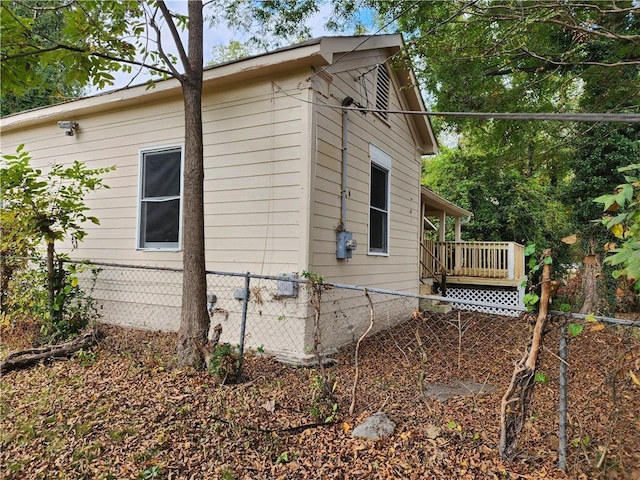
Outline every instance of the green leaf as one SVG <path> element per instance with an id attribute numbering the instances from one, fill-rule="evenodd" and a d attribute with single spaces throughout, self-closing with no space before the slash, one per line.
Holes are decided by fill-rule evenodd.
<path id="1" fill-rule="evenodd" d="M 541 383 L 545 383 L 549 382 L 549 378 L 546 374 L 546 373 L 542 371 L 537 371 L 539 372 L 536 372 L 534 377 L 535 381 Z"/>
<path id="2" fill-rule="evenodd" d="M 604 204 L 603 209 L 605 211 L 609 210 L 610 207 L 616 203 L 616 200 L 614 195 L 603 195 L 593 200 L 594 202 L 598 203 L 602 203 Z"/>
<path id="3" fill-rule="evenodd" d="M 536 304 L 537 304 L 539 300 L 539 296 L 537 294 L 533 293 L 528 293 L 523 296 L 523 301 L 528 310 L 531 311 Z"/>
<path id="4" fill-rule="evenodd" d="M 583 325 L 579 324 L 572 323 L 568 325 L 568 330 L 571 336 L 574 337 L 578 336 L 583 330 L 584 329 Z"/>

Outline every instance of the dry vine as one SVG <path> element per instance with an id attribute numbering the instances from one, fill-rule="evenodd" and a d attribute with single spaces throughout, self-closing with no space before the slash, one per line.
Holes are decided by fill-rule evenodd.
<path id="1" fill-rule="evenodd" d="M 355 351 L 355 368 L 354 381 L 352 389 L 351 402 L 349 410 L 349 415 L 353 414 L 355 406 L 355 402 L 356 390 L 359 377 L 359 360 L 358 362 L 359 354 L 359 348 L 362 341 L 368 334 L 372 329 L 374 325 L 374 311 L 373 304 L 367 289 L 364 287 L 364 294 L 367 299 L 369 303 L 370 309 L 370 324 L 368 328 L 359 339 L 356 344 Z"/>
<path id="2" fill-rule="evenodd" d="M 535 378 L 535 373 L 538 356 L 541 346 L 544 324 L 547 317 L 550 298 L 551 264 L 544 259 L 551 257 L 551 251 L 547 249 L 542 253 L 541 260 L 543 264 L 541 290 L 538 313 L 529 349 L 515 365 L 511 381 L 501 401 L 501 416 L 500 420 L 501 434 L 499 448 L 501 457 L 508 461 L 514 460 L 518 451 L 518 437 L 523 427 L 528 407 L 532 396 Z"/>

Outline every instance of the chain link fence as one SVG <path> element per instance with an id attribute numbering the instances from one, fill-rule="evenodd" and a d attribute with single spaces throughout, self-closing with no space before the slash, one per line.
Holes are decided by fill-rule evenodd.
<path id="1" fill-rule="evenodd" d="M 458 301 L 458 309 L 445 314 L 419 310 L 419 302 L 426 296 L 313 281 L 293 274 L 273 276 L 245 273 L 207 272 L 207 298 L 212 330 L 219 324 L 223 330 L 220 340 L 238 348 L 241 355 L 250 350 L 267 354 L 283 361 L 318 368 L 317 359 L 326 361 L 321 371 L 336 385 L 335 398 L 342 407 L 354 402 L 358 413 L 385 410 L 397 423 L 426 432 L 425 442 L 432 440 L 433 429 L 448 429 L 463 449 L 497 448 L 499 440 L 500 401 L 510 382 L 514 364 L 528 347 L 535 320 L 530 315 L 502 316 L 467 310 L 477 302 Z M 632 478 L 640 464 L 640 323 L 574 318 L 556 313 L 547 321 L 534 392 L 520 445 L 527 462 L 541 462 L 556 457 L 569 473 L 594 478 Z M 181 270 L 97 263 L 80 276 L 80 282 L 91 287 L 102 321 L 124 326 L 166 331 L 179 329 L 183 278 Z"/>
<path id="2" fill-rule="evenodd" d="M 640 474 L 640 365 L 640 322 L 608 318 L 557 316 L 554 330 L 549 332 L 545 341 L 551 346 L 557 342 L 560 359 L 550 358 L 544 363 L 555 363 L 554 378 L 557 370 L 559 406 L 559 461 L 568 471 L 577 475 L 585 471 L 590 478 L 638 478 Z"/>

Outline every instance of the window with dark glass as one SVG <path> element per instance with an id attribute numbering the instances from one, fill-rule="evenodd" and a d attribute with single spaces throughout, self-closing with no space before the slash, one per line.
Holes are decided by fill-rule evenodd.
<path id="1" fill-rule="evenodd" d="M 140 218 L 138 248 L 178 249 L 180 245 L 181 219 L 181 187 L 182 151 L 180 147 L 142 152 L 141 159 Z"/>
<path id="2" fill-rule="evenodd" d="M 369 229 L 369 252 L 376 253 L 388 253 L 388 218 L 389 210 L 388 206 L 389 200 L 388 190 L 389 186 L 389 170 L 373 162 L 371 164 L 370 191 L 370 206 Z"/>

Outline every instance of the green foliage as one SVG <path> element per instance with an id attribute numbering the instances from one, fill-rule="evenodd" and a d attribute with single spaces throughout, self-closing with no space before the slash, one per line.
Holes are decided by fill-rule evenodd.
<path id="1" fill-rule="evenodd" d="M 534 376 L 534 380 L 539 383 L 548 383 L 550 379 L 549 378 L 544 371 L 537 371 Z"/>
<path id="2" fill-rule="evenodd" d="M 306 279 L 310 281 L 310 283 L 315 284 L 321 284 L 325 282 L 325 278 L 322 276 L 316 273 L 308 271 L 304 270 L 306 271 L 303 271 L 301 276 Z"/>
<path id="3" fill-rule="evenodd" d="M 579 438 L 575 438 L 571 440 L 571 443 L 574 448 L 577 448 L 582 445 L 583 446 L 587 446 L 591 443 L 590 442 L 591 439 L 589 435 L 585 435 L 584 437 Z"/>
<path id="4" fill-rule="evenodd" d="M 14 313 L 35 312 L 44 322 L 44 333 L 54 339 L 65 338 L 76 333 L 90 320 L 96 317 L 94 301 L 80 289 L 77 275 L 83 267 L 63 263 L 62 256 L 55 261 L 55 242 L 68 238 L 75 244 L 87 235 L 83 225 L 87 222 L 98 224 L 98 219 L 88 214 L 89 209 L 83 201 L 88 193 L 107 187 L 100 177 L 114 168 L 88 169 L 84 164 L 76 161 L 71 166 L 53 165 L 47 173 L 31 166 L 31 157 L 24 149 L 24 145 L 20 145 L 15 155 L 3 155 L 0 171 L 0 201 L 2 205 L 2 238 L 0 242 L 3 263 L 12 267 L 2 271 L 2 287 L 8 288 L 18 267 L 27 268 L 25 260 L 10 260 L 3 258 L 35 256 L 37 247 L 44 243 L 47 255 L 46 265 L 24 272 L 27 284 L 20 280 L 16 282 L 16 293 L 12 301 Z M 46 286 L 46 302 L 42 302 L 42 286 Z M 8 309 L 7 300 L 3 296 L 3 312 Z M 20 289 L 26 285 L 27 291 Z"/>
<path id="5" fill-rule="evenodd" d="M 238 372 L 239 366 L 239 352 L 237 348 L 228 343 L 216 344 L 211 354 L 209 362 L 208 371 L 219 380 L 221 384 L 234 381 Z"/>
<path id="6" fill-rule="evenodd" d="M 97 0 L 83 0 L 81 9 L 73 2 L 60 2 L 55 11 L 55 20 L 59 28 L 55 29 L 55 37 L 50 37 L 51 27 L 41 21 L 47 9 L 52 10 L 50 5 L 43 7 L 37 2 L 15 2 L 2 0 L 0 18 L 3 27 L 0 33 L 1 58 L 2 95 L 8 94 L 21 95 L 42 83 L 40 76 L 43 68 L 56 66 L 59 72 L 59 81 L 72 85 L 92 85 L 101 89 L 114 82 L 113 72 L 123 71 L 131 72 L 133 65 L 146 65 L 153 71 L 166 74 L 170 73 L 162 56 L 146 49 L 146 22 L 144 16 L 144 3 L 130 0 L 116 2 Z M 135 56 L 142 52 L 142 62 Z"/>
<path id="7" fill-rule="evenodd" d="M 598 197 L 593 202 L 603 204 L 605 214 L 601 222 L 615 238 L 615 242 L 608 242 L 606 248 L 611 254 L 604 261 L 616 268 L 613 273 L 614 278 L 625 276 L 633 282 L 636 289 L 640 290 L 640 247 L 640 177 L 635 172 L 640 171 L 640 163 L 618 169 L 623 173 L 626 182 L 617 186 L 614 193 Z"/>
<path id="8" fill-rule="evenodd" d="M 81 349 L 77 351 L 75 355 L 77 356 L 80 362 L 83 367 L 87 367 L 95 362 L 97 357 L 95 352 L 91 351 L 87 351 L 81 348 Z"/>
<path id="9" fill-rule="evenodd" d="M 535 307 L 538 303 L 540 296 L 535 293 L 526 293 L 523 298 L 523 302 L 526 307 L 528 311 L 533 311 Z"/>
<path id="10" fill-rule="evenodd" d="M 310 389 L 312 394 L 310 413 L 317 421 L 328 423 L 334 422 L 336 420 L 339 407 L 334 395 L 338 384 L 334 374 L 328 378 L 322 375 L 314 375 L 311 379 Z"/>
<path id="11" fill-rule="evenodd" d="M 89 324 L 100 318 L 100 314 L 95 301 L 92 295 L 99 270 L 88 264 L 77 264 L 61 261 L 57 264 L 55 280 L 54 300 L 52 309 L 43 315 L 42 333 L 53 341 L 62 340 L 73 337 Z M 88 285 L 81 285 L 78 276 L 86 271 L 90 269 L 91 277 L 88 281 Z"/>
<path id="12" fill-rule="evenodd" d="M 568 328 L 569 334 L 573 337 L 575 337 L 579 335 L 583 330 L 584 329 L 583 325 L 579 324 L 569 323 Z"/>
<path id="13" fill-rule="evenodd" d="M 0 169 L 0 182 L 3 187 L 0 195 L 3 211 L 7 215 L 14 214 L 16 218 L 15 230 L 6 241 L 17 242 L 27 237 L 35 243 L 43 240 L 49 244 L 69 236 L 74 242 L 82 241 L 86 234 L 82 224 L 88 222 L 99 225 L 99 220 L 93 216 L 87 215 L 88 209 L 83 200 L 89 192 L 110 187 L 102 182 L 101 176 L 115 169 L 115 167 L 92 169 L 88 169 L 85 164 L 77 161 L 68 166 L 55 164 L 46 173 L 31 166 L 31 157 L 24 149 L 24 145 L 20 145 L 15 155 L 2 154 L 2 169 Z"/>
<path id="14" fill-rule="evenodd" d="M 565 303 L 561 303 L 559 306 L 560 310 L 565 313 L 569 313 L 570 312 L 572 308 L 570 304 Z"/>
<path id="15" fill-rule="evenodd" d="M 521 167 L 516 164 L 510 165 L 497 154 L 474 147 L 470 149 L 452 149 L 442 148 L 440 153 L 432 158 L 424 160 L 422 182 L 437 193 L 474 213 L 470 221 L 464 227 L 465 239 L 483 241 L 513 241 L 523 244 L 532 243 L 549 244 L 564 233 L 566 221 L 566 209 L 558 203 L 551 191 L 551 186 L 536 177 L 527 177 L 520 173 Z"/>
<path id="16" fill-rule="evenodd" d="M 76 81 L 70 81 L 64 68 L 59 65 L 34 65 L 29 62 L 30 70 L 34 70 L 39 82 L 30 87 L 25 87 L 21 93 L 3 92 L 0 96 L 0 117 L 26 110 L 49 105 L 80 96 L 83 85 Z M 61 9 L 52 7 L 57 5 L 62 7 L 63 1 L 59 0 L 32 0 L 23 3 L 15 2 L 10 6 L 21 17 L 29 17 L 33 22 L 29 28 L 38 32 L 41 39 L 46 38 L 50 47 L 60 40 L 62 32 L 65 28 L 65 19 Z M 3 45 L 7 39 L 4 31 L 5 27 L 3 15 L 3 30 L 0 34 L 0 38 Z"/>
<path id="17" fill-rule="evenodd" d="M 73 337 L 92 322 L 100 318 L 100 314 L 92 294 L 99 270 L 88 264 L 77 264 L 59 261 L 55 265 L 54 302 L 52 309 L 49 299 L 47 288 L 47 272 L 45 262 L 40 259 L 33 259 L 11 279 L 8 285 L 9 295 L 5 307 L 5 314 L 12 322 L 27 318 L 37 318 L 40 322 L 43 340 L 55 342 Z M 82 285 L 79 280 L 80 275 L 86 276 L 87 280 Z"/>
<path id="18" fill-rule="evenodd" d="M 576 3 L 545 0 L 532 4 L 499 1 L 471 2 L 456 0 L 445 2 L 419 2 L 409 7 L 401 2 L 371 0 L 368 4 L 380 11 L 382 24 L 393 19 L 410 46 L 406 58 L 411 61 L 435 111 L 466 112 L 638 112 L 636 95 L 640 88 L 636 39 L 640 31 L 639 11 L 630 0 L 605 10 L 597 0 Z M 599 217 L 590 200 L 620 183 L 614 169 L 637 158 L 639 130 L 637 125 L 577 124 L 540 121 L 536 122 L 449 118 L 434 123 L 449 142 L 457 140 L 457 149 L 445 151 L 426 164 L 423 182 L 437 192 L 474 213 L 471 222 L 464 227 L 469 240 L 512 240 L 553 246 L 559 265 L 578 263 L 605 231 L 591 221 Z M 576 232 L 581 242 L 573 247 L 558 244 L 558 239 Z M 582 25 L 598 25 L 587 29 Z"/>
<path id="19" fill-rule="evenodd" d="M 284 451 L 280 453 L 276 459 L 275 463 L 276 465 L 281 464 L 285 464 L 293 461 L 298 457 L 298 453 L 294 452 Z"/>
<path id="20" fill-rule="evenodd" d="M 24 263 L 21 268 L 14 270 L 11 275 L 7 280 L 6 292 L 8 293 L 3 306 L 3 313 L 10 319 L 16 321 L 30 317 L 34 317 L 43 321 L 51 315 L 48 302 L 47 287 L 47 278 L 46 267 L 40 258 L 35 260 L 24 259 Z"/>
<path id="21" fill-rule="evenodd" d="M 560 193 L 563 201 L 572 207 L 570 220 L 583 243 L 583 251 L 589 252 L 592 244 L 604 244 L 607 237 L 606 232 L 601 223 L 593 221 L 601 217 L 602 210 L 593 201 L 594 197 L 602 198 L 599 194 L 612 191 L 624 179 L 619 169 L 640 160 L 640 147 L 636 141 L 640 134 L 640 127 L 599 126 L 591 127 L 588 135 L 582 135 L 576 139 L 577 153 L 568 162 L 574 173 Z M 601 247 L 597 252 L 603 252 Z"/>
<path id="22" fill-rule="evenodd" d="M 155 465 L 150 467 L 139 473 L 138 478 L 139 479 L 144 480 L 148 480 L 152 479 L 157 478 L 161 475 L 161 470 L 159 466 Z"/>
<path id="23" fill-rule="evenodd" d="M 636 36 L 640 29 L 639 15 L 631 0 L 616 3 L 616 8 L 603 8 L 600 0 L 587 0 L 579 3 L 544 0 L 534 3 L 493 0 L 478 2 L 455 0 L 444 2 L 418 2 L 408 9 L 406 3 L 391 0 L 372 0 L 368 2 L 380 12 L 379 24 L 393 20 L 399 31 L 403 32 L 409 45 L 425 89 L 433 95 L 438 111 L 573 111 L 583 93 L 584 82 L 601 85 L 597 93 L 602 100 L 616 105 L 629 104 L 639 91 L 638 64 Z M 553 125 L 542 126 L 538 123 L 527 125 L 517 122 L 506 122 L 494 131 L 505 137 L 552 134 Z M 478 123 L 472 120 L 452 120 L 463 129 Z M 609 82 L 623 76 L 619 91 L 610 88 Z M 599 28 L 583 28 L 596 24 Z M 602 107 L 593 111 L 607 111 Z"/>
<path id="24" fill-rule="evenodd" d="M 226 45 L 214 46 L 212 53 L 212 60 L 207 63 L 207 66 L 209 66 L 241 59 L 255 55 L 257 52 L 253 49 L 248 44 L 242 43 L 236 40 L 232 40 Z"/>
<path id="25" fill-rule="evenodd" d="M 315 0 L 269 0 L 257 2 L 250 0 L 212 0 L 211 5 L 216 13 L 211 20 L 212 27 L 224 23 L 229 25 L 235 30 L 241 31 L 249 35 L 248 44 L 262 50 L 282 46 L 307 40 L 311 37 L 311 30 L 307 22 L 318 10 L 320 5 L 327 2 Z"/>
<path id="26" fill-rule="evenodd" d="M 236 480 L 237 478 L 232 471 L 224 469 L 223 471 L 222 469 L 221 476 L 222 480 Z"/>
<path id="27" fill-rule="evenodd" d="M 524 250 L 525 256 L 529 257 L 527 264 L 528 269 L 527 274 L 527 280 L 522 286 L 528 288 L 528 292 L 523 296 L 523 302 L 528 311 L 533 311 L 540 300 L 538 293 L 539 279 L 541 275 L 541 270 L 544 265 L 549 265 L 553 263 L 553 257 L 544 251 L 540 255 L 535 244 L 528 244 Z"/>

